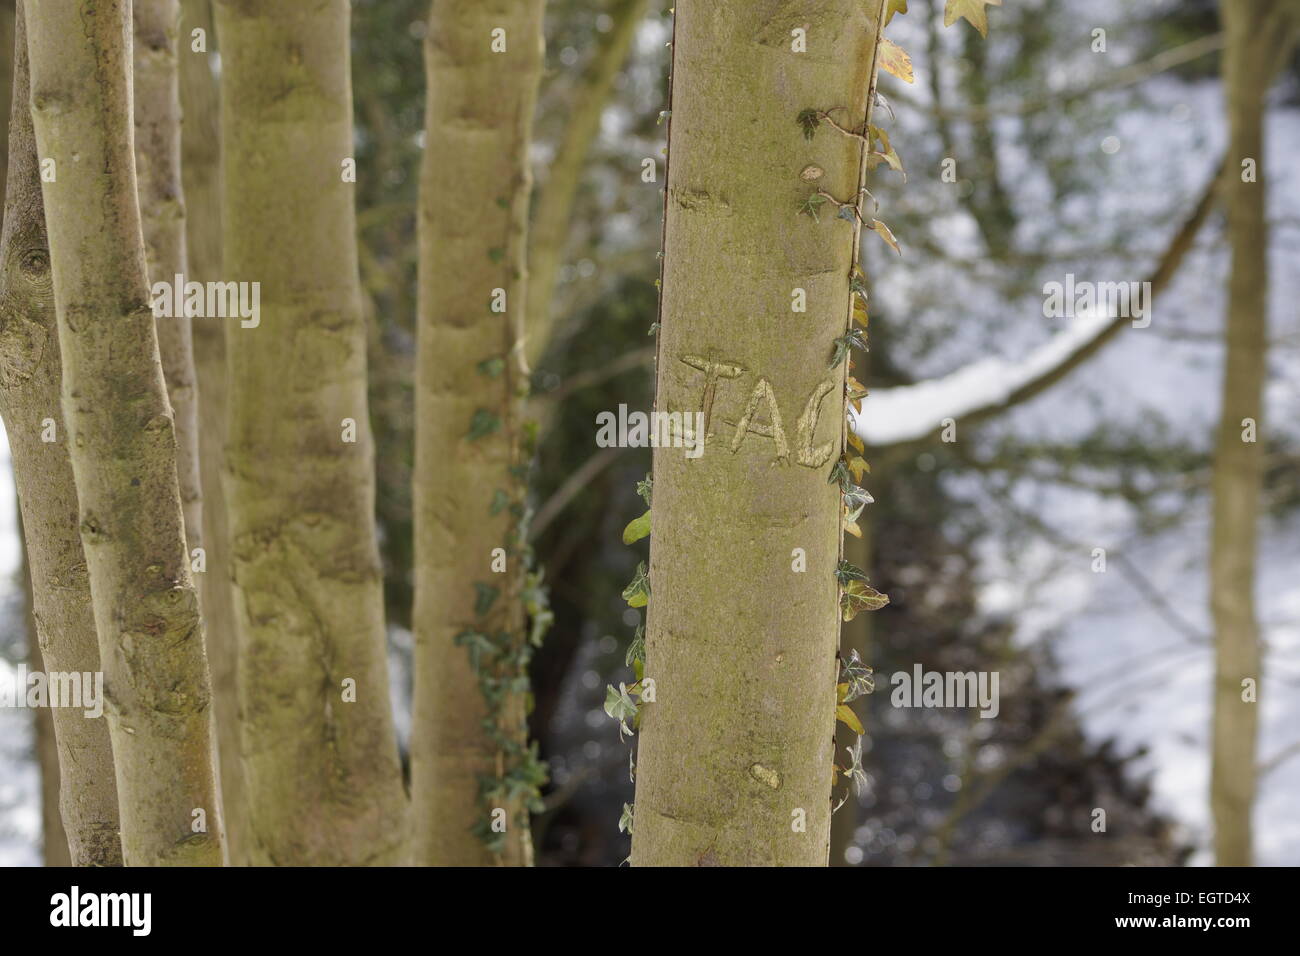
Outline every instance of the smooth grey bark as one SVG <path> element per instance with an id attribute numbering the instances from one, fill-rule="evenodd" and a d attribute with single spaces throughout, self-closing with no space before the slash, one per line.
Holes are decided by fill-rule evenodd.
<path id="1" fill-rule="evenodd" d="M 203 494 L 202 535 L 207 571 L 199 576 L 200 596 L 211 675 L 218 758 L 217 762 L 229 865 L 246 865 L 247 804 L 244 770 L 240 756 L 235 627 L 226 500 L 222 479 L 226 438 L 227 378 L 224 322 L 207 317 L 192 322 L 193 353 L 198 387 L 198 419 L 200 482 Z M 217 40 L 210 0 L 181 0 L 180 91 L 183 116 L 181 143 L 187 253 L 191 278 L 202 283 L 221 280 L 220 122 L 218 89 L 211 62 Z M 194 50 L 194 29 L 203 29 L 203 51 Z"/>
<path id="2" fill-rule="evenodd" d="M 522 508 L 520 399 L 526 380 L 519 355 L 527 286 L 526 244 L 530 189 L 528 147 L 542 61 L 542 0 L 487 0 L 470 8 L 451 0 L 432 0 L 426 45 L 427 139 L 421 174 L 416 460 L 413 480 L 415 565 L 414 719 L 411 740 L 414 862 L 437 865 L 530 865 L 533 852 L 527 810 L 520 799 L 482 799 L 480 781 L 496 778 L 504 789 L 507 764 L 500 737 L 521 748 L 527 746 L 526 690 L 503 691 L 504 702 L 495 714 L 485 702 L 469 648 L 456 638 L 465 631 L 482 632 L 505 644 L 501 656 L 528 646 L 521 594 L 526 572 L 519 531 Z M 503 849 L 495 854 L 471 828 L 487 826 L 496 804 L 505 812 Z M 482 434 L 472 434 L 477 415 L 497 423 Z M 504 30 L 504 52 L 491 50 L 494 29 Z M 497 592 L 489 608 L 481 608 L 479 587 Z M 493 551 L 503 549 L 504 571 L 493 573 Z M 489 309 L 499 291 L 504 312 Z M 503 494 L 513 507 L 494 505 Z"/>
<path id="3" fill-rule="evenodd" d="M 122 0 L 25 0 L 33 120 L 39 156 L 50 161 L 53 175 L 42 179 L 63 374 L 62 403 L 79 506 L 79 528 L 89 574 L 120 804 L 123 859 L 129 865 L 219 865 L 222 859 L 219 816 L 211 759 L 209 686 L 198 603 L 186 550 L 174 426 L 164 384 L 150 299 L 137 194 L 132 138 L 130 5 Z"/>
<path id="4" fill-rule="evenodd" d="M 3 231 L 0 237 L 0 405 L 10 446 L 30 579 L 35 643 L 31 655 L 51 671 L 90 673 L 99 671 L 99 653 L 86 563 L 78 530 L 78 502 L 60 401 L 62 374 L 36 147 L 29 107 L 29 69 L 22 7 L 16 17 L 13 90 Z M 59 802 L 72 862 L 80 865 L 120 866 L 122 860 L 113 756 L 106 719 L 86 719 L 81 711 L 60 707 L 50 712 L 62 774 Z"/>
<path id="5" fill-rule="evenodd" d="M 844 125 L 860 129 L 869 120 L 883 1 L 833 0 L 815 6 L 779 0 L 687 0 L 676 5 L 656 411 L 702 413 L 707 440 L 701 457 L 689 459 L 681 448 L 655 448 L 645 677 L 656 682 L 656 702 L 643 704 L 631 858 L 633 865 L 825 865 L 828 857 L 839 611 L 836 576 L 843 522 L 840 494 L 826 480 L 844 447 L 846 369 L 828 367 L 835 341 L 849 330 L 851 271 L 856 261 L 858 225 L 827 212 L 817 221 L 798 212 L 813 190 L 800 171 L 816 164 L 820 189 L 852 206 L 868 164 L 860 139 L 830 132 L 807 142 L 796 118 L 805 109 L 843 108 Z M 791 313 L 793 290 L 806 291 L 807 313 Z M 795 28 L 806 30 L 807 52 L 791 50 Z M 791 566 L 795 548 L 803 549 L 806 571 Z"/>
<path id="6" fill-rule="evenodd" d="M 366 389 L 365 339 L 357 261 L 354 187 L 342 173 L 354 154 L 347 0 L 289 4 L 272 0 L 220 0 L 215 7 L 222 60 L 223 273 L 228 281 L 260 281 L 260 325 L 227 327 L 229 425 L 225 476 L 236 606 L 241 744 L 249 808 L 248 854 L 252 864 L 394 864 L 405 858 L 406 805 L 389 696 L 382 583 L 374 514 L 374 468 Z"/>
<path id="7" fill-rule="evenodd" d="M 1262 658 L 1255 598 L 1257 543 L 1264 461 L 1263 391 L 1267 373 L 1269 227 L 1266 214 L 1265 99 L 1278 65 L 1294 46 L 1300 23 L 1299 0 L 1224 0 L 1221 7 L 1226 36 L 1223 70 L 1229 121 L 1229 162 L 1223 190 L 1231 255 L 1221 413 L 1215 442 L 1210 551 L 1210 606 L 1215 632 L 1215 667 L 1212 728 L 1210 802 L 1214 826 L 1216 863 L 1221 866 L 1250 866 L 1253 861 L 1252 813 L 1257 787 L 1258 689 L 1262 679 Z M 1247 695 L 1242 684 L 1253 680 L 1257 695 Z M 1249 176 L 1241 164 L 1252 160 L 1256 174 Z"/>

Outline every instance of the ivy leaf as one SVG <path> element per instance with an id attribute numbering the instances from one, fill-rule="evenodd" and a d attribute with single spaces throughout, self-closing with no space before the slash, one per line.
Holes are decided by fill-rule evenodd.
<path id="1" fill-rule="evenodd" d="M 813 193 L 806 198 L 800 206 L 799 212 L 808 215 L 813 218 L 815 222 L 820 222 L 819 209 L 827 202 L 827 198 L 823 195 L 819 193 Z"/>
<path id="2" fill-rule="evenodd" d="M 884 15 L 884 26 L 888 26 L 895 13 L 907 14 L 908 10 L 908 0 L 886 0 L 886 5 Z"/>
<path id="3" fill-rule="evenodd" d="M 862 410 L 862 399 L 868 395 L 868 390 L 850 375 L 848 381 L 846 388 L 846 394 L 849 401 L 857 413 L 861 414 Z"/>
<path id="4" fill-rule="evenodd" d="M 817 110 L 809 108 L 801 111 L 796 118 L 796 123 L 802 128 L 805 139 L 810 141 L 814 138 L 816 130 L 820 124 L 820 117 Z"/>
<path id="5" fill-rule="evenodd" d="M 878 234 L 897 252 L 901 255 L 901 247 L 889 227 L 883 222 L 874 218 L 868 226 Z"/>
<path id="6" fill-rule="evenodd" d="M 619 683 L 617 690 L 611 685 L 607 685 L 607 694 L 604 709 L 608 716 L 620 723 L 620 740 L 625 734 L 631 736 L 634 732 L 628 724 L 636 718 L 638 708 L 638 704 L 632 699 L 625 684 Z"/>
<path id="7" fill-rule="evenodd" d="M 901 160 L 896 150 L 892 147 L 887 132 L 873 125 L 870 129 L 871 139 L 879 143 L 879 149 L 873 150 L 871 154 L 873 165 L 883 161 L 893 169 L 903 175 L 904 182 L 906 182 L 906 173 Z"/>
<path id="8" fill-rule="evenodd" d="M 498 356 L 487 359 L 478 363 L 477 368 L 478 372 L 490 378 L 496 378 L 501 374 L 505 367 L 505 363 L 504 359 Z"/>
<path id="9" fill-rule="evenodd" d="M 844 527 L 845 531 L 857 538 L 862 539 L 863 535 L 861 530 L 858 526 L 855 521 L 846 521 Z"/>
<path id="10" fill-rule="evenodd" d="M 845 587 L 850 582 L 854 580 L 867 581 L 866 573 L 851 563 L 845 560 L 840 560 L 837 566 L 835 573 L 836 578 L 841 587 Z M 856 650 L 852 653 L 856 654 Z"/>
<path id="11" fill-rule="evenodd" d="M 842 490 L 848 487 L 850 483 L 846 464 L 843 458 L 839 458 L 835 463 L 828 478 L 828 484 L 838 484 Z"/>
<path id="12" fill-rule="evenodd" d="M 640 562 L 635 577 L 623 591 L 622 596 L 629 606 L 635 608 L 646 606 L 650 595 L 646 563 Z"/>
<path id="13" fill-rule="evenodd" d="M 909 56 L 901 47 L 886 37 L 881 37 L 877 53 L 880 68 L 909 84 L 914 83 L 913 67 Z"/>
<path id="14" fill-rule="evenodd" d="M 651 508 L 651 499 L 653 480 L 650 474 L 647 474 L 644 480 L 637 482 L 637 493 L 645 501 L 647 508 Z"/>
<path id="15" fill-rule="evenodd" d="M 486 615 L 495 602 L 500 593 L 499 589 L 494 586 L 481 582 L 475 582 L 476 591 L 475 610 L 476 615 L 481 616 Z"/>
<path id="16" fill-rule="evenodd" d="M 475 411 L 472 418 L 468 438 L 472 440 L 476 440 L 496 432 L 501 425 L 501 419 L 490 410 L 480 408 Z"/>
<path id="17" fill-rule="evenodd" d="M 874 676 L 871 668 L 863 664 L 858 653 L 855 649 L 850 651 L 849 659 L 843 661 L 841 669 L 842 687 L 846 688 L 839 700 L 840 703 L 848 703 L 860 697 L 873 692 L 875 687 Z"/>
<path id="18" fill-rule="evenodd" d="M 879 592 L 864 582 L 854 580 L 842 589 L 840 603 L 844 622 L 852 621 L 859 612 L 878 610 L 889 603 L 888 596 Z"/>
<path id="19" fill-rule="evenodd" d="M 853 320 L 865 328 L 869 326 L 869 313 L 865 302 L 861 297 L 855 296 L 853 300 L 852 311 Z"/>
<path id="20" fill-rule="evenodd" d="M 944 19 L 944 27 L 951 26 L 959 18 L 964 18 L 974 26 L 982 36 L 987 37 L 988 27 L 986 5 L 1002 6 L 1002 0 L 947 0 L 945 8 Z"/>
<path id="21" fill-rule="evenodd" d="M 848 459 L 848 468 L 855 482 L 860 482 L 864 472 L 869 472 L 869 464 L 860 456 L 853 456 Z M 850 432 L 850 435 L 855 437 L 854 433 Z M 859 439 L 859 445 L 862 440 Z"/>
<path id="22" fill-rule="evenodd" d="M 646 510 L 641 516 L 628 523 L 623 532 L 622 540 L 625 545 L 629 545 L 651 534 L 651 510 Z"/>
<path id="23" fill-rule="evenodd" d="M 490 507 L 490 515 L 494 516 L 498 514 L 508 506 L 510 502 L 508 494 L 503 489 L 497 489 L 494 494 Z"/>
<path id="24" fill-rule="evenodd" d="M 842 772 L 852 781 L 855 794 L 860 797 L 867 786 L 869 782 L 862 765 L 862 746 L 863 736 L 859 735 L 853 746 L 846 748 L 850 761 L 850 766 Z"/>
<path id="25" fill-rule="evenodd" d="M 847 433 L 847 439 L 849 446 L 861 453 L 865 453 L 865 445 L 860 435 L 850 427 Z M 863 460 L 864 470 L 870 474 L 870 468 Z M 855 478 L 854 479 L 860 483 L 860 478 Z"/>
<path id="26" fill-rule="evenodd" d="M 624 803 L 622 813 L 618 826 L 620 832 L 625 832 L 631 835 L 633 831 L 633 804 Z"/>
<path id="27" fill-rule="evenodd" d="M 851 273 L 850 284 L 850 293 L 860 295 L 865 305 L 868 300 L 868 292 L 865 275 L 860 267 L 855 265 Z"/>
<path id="28" fill-rule="evenodd" d="M 854 711 L 846 704 L 839 704 L 836 708 L 836 719 L 844 723 L 857 734 L 861 735 L 866 732 Z"/>
<path id="29" fill-rule="evenodd" d="M 874 503 L 874 499 L 865 489 L 850 483 L 843 491 L 843 502 L 847 512 L 846 516 L 849 521 L 855 522 L 867 504 Z"/>
<path id="30" fill-rule="evenodd" d="M 625 665 L 629 667 L 635 667 L 639 664 L 644 664 L 645 652 L 645 640 L 644 623 L 637 627 L 633 640 L 628 648 L 625 658 Z"/>
<path id="31" fill-rule="evenodd" d="M 856 348 L 865 352 L 869 350 L 866 338 L 861 329 L 855 329 L 833 340 L 833 353 L 828 368 L 833 369 L 843 363 L 851 348 Z"/>

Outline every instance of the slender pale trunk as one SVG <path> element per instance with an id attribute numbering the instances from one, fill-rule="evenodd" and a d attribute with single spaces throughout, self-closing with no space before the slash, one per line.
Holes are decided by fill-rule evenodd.
<path id="1" fill-rule="evenodd" d="M 98 673 L 99 655 L 89 581 L 78 528 L 77 496 L 60 399 L 62 375 L 36 147 L 29 104 L 29 76 L 23 10 L 18 8 L 15 28 L 13 105 L 9 130 L 8 172 L 0 257 L 0 404 L 8 436 L 24 534 L 27 565 L 31 580 L 35 639 L 32 656 L 53 672 Z M 86 718 L 79 709 L 59 708 L 50 710 L 62 775 L 59 803 L 72 863 L 80 865 L 120 866 L 122 858 L 112 752 L 107 720 Z"/>
<path id="2" fill-rule="evenodd" d="M 517 344 L 525 307 L 525 254 L 530 184 L 528 145 L 542 63 L 542 0 L 496 0 L 470 5 L 448 0 L 433 0 L 426 43 L 427 135 L 421 176 L 416 460 L 414 476 L 415 610 L 414 716 L 411 746 L 415 860 L 431 864 L 530 864 L 532 856 L 528 814 L 521 801 L 494 792 L 516 768 L 526 741 L 525 688 L 501 686 L 499 703 L 487 704 L 485 682 L 526 678 L 527 645 L 521 592 L 525 570 L 520 529 L 523 500 L 519 402 L 526 387 Z M 460 637 L 467 632 L 484 635 L 496 649 L 483 652 Z M 504 836 L 491 829 L 496 807 L 504 811 Z"/>
<path id="3" fill-rule="evenodd" d="M 225 475 L 237 622 L 241 741 L 249 808 L 249 859 L 256 864 L 388 864 L 401 861 L 406 808 L 389 695 L 381 576 L 374 518 L 373 450 L 366 396 L 365 340 L 358 273 L 353 190 L 347 163 L 353 158 L 348 3 L 344 0 L 304 4 L 264 0 L 223 0 L 215 6 L 221 51 L 224 278 L 260 283 L 260 322 L 254 327 L 228 326 L 229 430 Z"/>
<path id="4" fill-rule="evenodd" d="M 207 570 L 198 578 L 212 682 L 220 783 L 228 862 L 235 866 L 246 864 L 247 811 L 243 768 L 240 756 L 234 607 L 232 599 L 228 525 L 222 478 L 226 436 L 226 380 L 225 325 L 221 319 L 207 318 L 192 322 L 193 348 L 198 390 L 200 484 L 203 492 L 202 535 Z M 220 122 L 218 89 L 210 61 L 216 39 L 210 0 L 181 0 L 180 89 L 183 117 L 181 144 L 187 254 L 191 279 L 203 283 L 221 280 Z M 203 29 L 202 50 L 195 50 L 194 29 Z"/>
<path id="5" fill-rule="evenodd" d="M 151 283 L 166 282 L 169 286 L 187 272 L 185 213 L 181 175 L 181 113 L 177 57 L 178 0 L 133 0 L 134 60 L 133 84 L 136 172 L 148 272 Z M 190 318 L 183 316 L 157 318 L 157 340 L 176 432 L 178 478 L 183 508 L 188 549 L 201 548 L 202 500 L 198 460 L 197 401 Z"/>
<path id="6" fill-rule="evenodd" d="M 128 865 L 219 864 L 223 856 L 210 750 L 210 694 L 198 604 L 186 551 L 173 423 L 162 374 L 149 295 L 133 161 L 130 6 L 120 0 L 25 0 L 31 73 L 31 102 L 39 156 L 50 162 L 51 175 L 42 179 L 63 370 L 63 407 L 80 509 L 80 531 L 90 578 L 120 803 L 123 856 Z"/>
<path id="7" fill-rule="evenodd" d="M 556 325 L 552 308 L 557 278 L 564 255 L 575 198 L 585 168 L 586 157 L 599 132 L 601 120 L 619 71 L 627 56 L 646 11 L 647 0 L 616 0 L 609 11 L 613 24 L 608 34 L 599 37 L 600 48 L 567 102 L 563 133 L 552 161 L 546 165 L 546 180 L 539 188 L 532 219 L 528 251 L 529 278 L 527 294 L 526 354 L 529 365 L 537 365 L 551 343 Z"/>
<path id="8" fill-rule="evenodd" d="M 60 809 L 60 780 L 59 755 L 52 708 L 39 707 L 32 710 L 35 730 L 36 750 L 41 782 L 42 852 L 45 867 L 71 866 L 71 857 L 67 833 L 64 827 Z M 29 564 L 24 547 L 22 557 L 22 574 L 29 671 L 46 673 L 37 630 Z"/>
<path id="9" fill-rule="evenodd" d="M 845 369 L 828 369 L 834 340 L 846 334 L 857 225 L 826 211 L 819 222 L 798 212 L 814 188 L 800 176 L 811 164 L 824 171 L 815 179 L 822 190 L 851 205 L 862 182 L 864 158 L 860 140 L 828 131 L 807 142 L 796 119 L 803 109 L 836 110 L 842 126 L 860 127 L 868 118 L 882 3 L 840 0 L 811 5 L 779 0 L 686 0 L 676 5 L 663 278 L 658 354 L 657 411 L 702 412 L 708 441 L 700 458 L 688 459 L 680 447 L 655 449 L 646 678 L 656 681 L 656 702 L 643 704 L 632 849 L 633 865 L 826 865 L 828 856 L 839 613 L 836 569 L 840 554 L 842 501 L 828 477 L 843 447 Z M 807 313 L 791 312 L 795 289 L 806 292 Z M 806 31 L 807 52 L 793 52 L 794 30 Z M 795 549 L 802 549 L 807 571 L 795 571 Z"/>
<path id="10" fill-rule="evenodd" d="M 1262 663 L 1255 600 L 1257 536 L 1264 456 L 1263 387 L 1267 374 L 1267 326 L 1269 231 L 1266 213 L 1265 98 L 1283 49 L 1291 49 L 1300 19 L 1300 4 L 1292 0 L 1228 0 L 1220 5 L 1226 34 L 1223 73 L 1229 121 L 1229 160 L 1223 191 L 1232 258 L 1225 332 L 1225 365 L 1212 487 L 1213 515 L 1210 549 L 1210 602 L 1215 631 L 1215 674 L 1212 737 L 1211 800 L 1217 865 L 1245 866 L 1252 865 L 1252 812 L 1257 782 L 1258 703 L 1243 685 L 1248 680 L 1259 690 Z M 1254 174 L 1242 166 L 1249 160 Z"/>

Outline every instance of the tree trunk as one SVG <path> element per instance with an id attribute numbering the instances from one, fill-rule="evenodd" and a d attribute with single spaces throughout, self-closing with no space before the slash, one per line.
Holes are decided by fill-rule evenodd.
<path id="1" fill-rule="evenodd" d="M 345 181 L 346 161 L 353 157 L 348 2 L 335 0 L 308 5 L 265 0 L 221 0 L 216 9 L 221 48 L 224 270 L 227 280 L 260 281 L 260 323 L 255 327 L 230 327 L 227 341 L 229 421 L 226 475 L 237 623 L 241 741 L 248 798 L 250 859 L 255 865 L 395 864 L 403 854 L 405 801 L 390 703 L 380 569 L 374 518 L 373 448 L 369 422 L 352 182 Z"/>
<path id="2" fill-rule="evenodd" d="M 178 0 L 134 0 L 133 93 L 135 116 L 135 161 L 149 281 L 173 283 L 176 276 L 187 274 L 185 214 L 181 176 L 181 122 L 177 54 Z M 178 478 L 184 515 L 187 546 L 191 550 L 201 547 L 202 499 L 198 461 L 197 402 L 190 318 L 180 316 L 156 319 L 159 350 L 176 432 Z"/>
<path id="3" fill-rule="evenodd" d="M 656 410 L 703 413 L 707 443 L 699 459 L 688 459 L 681 448 L 655 448 L 646 677 L 655 681 L 656 702 L 643 704 L 632 854 L 633 865 L 826 865 L 828 856 L 839 613 L 835 572 L 840 555 L 842 502 L 828 478 L 843 446 L 845 368 L 828 368 L 833 341 L 846 333 L 858 225 L 824 211 L 819 222 L 799 210 L 816 187 L 852 205 L 862 182 L 865 159 L 860 140 L 826 129 L 807 142 L 796 118 L 804 109 L 833 110 L 842 126 L 861 127 L 868 118 L 882 1 L 830 0 L 815 7 L 790 0 L 685 0 L 676 9 Z M 806 291 L 807 313 L 791 312 L 795 289 Z M 800 174 L 812 164 L 825 171 L 812 187 Z M 796 29 L 806 30 L 807 52 L 793 52 Z M 793 571 L 796 547 L 806 555 L 806 572 Z"/>
<path id="4" fill-rule="evenodd" d="M 1263 468 L 1263 384 L 1267 376 L 1267 333 L 1269 232 L 1266 213 L 1266 165 L 1264 147 L 1265 98 L 1281 55 L 1279 45 L 1292 48 L 1300 13 L 1297 0 L 1257 0 L 1251 3 L 1225 2 L 1220 5 L 1226 34 L 1223 74 L 1229 118 L 1230 156 L 1223 191 L 1232 259 L 1225 334 L 1226 345 L 1221 414 L 1216 441 L 1212 486 L 1213 512 L 1210 551 L 1210 603 L 1216 638 L 1210 801 L 1215 831 L 1216 863 L 1222 866 L 1250 866 L 1253 858 L 1251 817 L 1257 782 L 1258 705 L 1242 686 L 1245 680 L 1261 682 L 1261 659 L 1254 590 L 1259 505 Z M 1255 176 L 1249 178 L 1241 166 L 1246 159 L 1255 161 Z M 1247 436 L 1248 418 L 1256 431 Z"/>
<path id="5" fill-rule="evenodd" d="M 60 348 L 64 365 L 63 407 L 80 511 L 80 531 L 90 578 L 120 802 L 123 856 L 128 865 L 220 864 L 219 814 L 211 766 L 209 690 L 197 597 L 190 574 L 177 476 L 175 434 L 161 369 L 146 272 L 132 151 L 130 7 L 119 0 L 25 0 L 31 73 L 31 102 L 39 156 L 54 163 L 52 181 L 43 180 Z"/>
<path id="6" fill-rule="evenodd" d="M 5 422 L 23 526 L 27 566 L 32 581 L 35 636 L 33 659 L 39 654 L 50 672 L 98 673 L 99 656 L 89 582 L 77 524 L 77 496 L 60 405 L 61 368 L 36 149 L 29 105 L 29 74 L 23 11 L 18 7 L 15 30 L 13 104 L 9 133 L 8 173 L 0 255 L 0 409 Z M 51 709 L 62 779 L 59 802 L 72 862 L 78 865 L 120 866 L 122 857 L 112 750 L 106 720 L 87 719 L 74 708 Z"/>
<path id="7" fill-rule="evenodd" d="M 60 807 L 60 775 L 58 746 L 55 731 L 52 708 L 38 707 L 32 710 L 35 733 L 36 751 L 41 783 L 42 847 L 44 865 L 48 867 L 70 866 L 72 862 L 67 833 L 63 825 Z M 24 547 L 21 555 L 22 565 L 21 570 L 28 653 L 27 659 L 29 670 L 45 673 L 45 666 L 40 646 L 35 618 L 30 568 Z"/>
<path id="8" fill-rule="evenodd" d="M 600 39 L 601 48 L 578 84 L 568 105 L 563 133 L 554 157 L 546 169 L 546 180 L 539 189 L 528 248 L 529 273 L 526 336 L 526 354 L 529 365 L 537 365 L 552 342 L 555 326 L 552 305 L 559 269 L 564 257 L 575 197 L 585 169 L 584 161 L 598 133 L 612 88 L 645 15 L 647 0 L 616 0 L 610 13 L 613 23 L 610 33 Z"/>
<path id="9" fill-rule="evenodd" d="M 427 137 L 421 176 L 416 460 L 414 477 L 415 599 L 414 715 L 411 748 L 416 862 L 431 864 L 531 864 L 532 852 L 526 803 L 495 791 L 530 772 L 525 708 L 528 644 L 522 595 L 525 574 L 520 399 L 526 387 L 517 345 L 526 302 L 525 253 L 530 185 L 528 145 L 542 62 L 542 0 L 492 0 L 474 5 L 433 0 L 426 43 Z M 483 693 L 493 681 L 512 682 L 491 705 Z M 463 640 L 468 632 L 492 642 L 491 652 Z M 505 50 L 493 52 L 494 30 L 500 28 Z M 491 829 L 496 807 L 506 811 L 496 830 Z"/>
<path id="10" fill-rule="evenodd" d="M 232 599 L 228 525 L 222 478 L 226 437 L 226 375 L 225 330 L 222 320 L 208 318 L 192 323 L 194 360 L 198 387 L 200 485 L 203 493 L 202 534 L 207 570 L 198 578 L 211 674 L 218 757 L 218 770 L 229 866 L 246 865 L 247 812 L 243 766 L 240 758 L 234 610 Z M 181 0 L 180 92 L 184 119 L 182 126 L 182 177 L 186 208 L 186 244 L 191 278 L 204 283 L 221 279 L 220 125 L 218 91 L 210 60 L 216 39 L 210 0 Z M 203 29 L 205 51 L 194 51 L 192 30 Z"/>

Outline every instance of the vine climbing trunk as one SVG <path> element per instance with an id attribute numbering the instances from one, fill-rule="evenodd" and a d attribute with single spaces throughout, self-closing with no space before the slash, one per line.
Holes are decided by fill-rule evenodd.
<path id="1" fill-rule="evenodd" d="M 130 5 L 120 0 L 25 0 L 33 117 L 39 155 L 51 165 L 42 182 L 63 373 L 63 408 L 79 506 L 81 538 L 89 574 L 120 805 L 123 858 L 128 865 L 220 865 L 222 849 L 210 749 L 210 696 L 199 609 L 185 546 L 175 432 L 162 374 L 145 265 L 132 143 Z"/>
<path id="2" fill-rule="evenodd" d="M 260 282 L 260 313 L 255 323 L 228 326 L 229 429 L 225 475 L 237 624 L 241 742 L 249 811 L 248 855 L 252 864 L 391 864 L 403 860 L 405 803 L 388 687 L 385 626 L 374 514 L 373 444 L 369 428 L 353 190 L 348 0 L 291 5 L 273 0 L 219 0 L 216 9 L 221 56 L 224 266 L 226 280 Z"/>
<path id="3" fill-rule="evenodd" d="M 136 170 L 148 272 L 151 282 L 172 284 L 187 271 L 185 216 L 181 175 L 181 114 L 177 53 L 178 0 L 133 0 L 134 46 L 133 90 Z M 198 455 L 197 402 L 190 319 L 182 315 L 156 319 L 159 350 L 176 432 L 178 478 L 183 508 L 188 549 L 201 548 L 202 502 Z"/>
<path id="4" fill-rule="evenodd" d="M 842 521 L 841 498 L 828 478 L 844 444 L 845 369 L 831 362 L 834 342 L 846 335 L 858 223 L 850 218 L 800 216 L 799 211 L 816 188 L 853 207 L 864 173 L 863 140 L 831 131 L 807 140 L 797 118 L 807 109 L 833 110 L 841 125 L 866 132 L 884 0 L 832 0 L 816 5 L 777 0 L 687 0 L 676 5 L 656 412 L 701 412 L 707 439 L 701 456 L 691 460 L 678 448 L 655 448 L 646 675 L 655 685 L 655 701 L 643 705 L 631 860 L 634 865 L 825 865 L 828 857 L 839 623 L 837 579 Z"/>
<path id="5" fill-rule="evenodd" d="M 1265 98 L 1279 61 L 1293 46 L 1300 23 L 1300 3 L 1295 0 L 1223 1 L 1221 8 L 1226 37 L 1223 71 L 1229 122 L 1229 160 L 1222 195 L 1227 212 L 1227 235 L 1232 254 L 1225 336 L 1225 359 L 1220 420 L 1216 439 L 1212 488 L 1212 526 L 1210 548 L 1210 604 L 1215 633 L 1215 665 L 1210 798 L 1218 866 L 1250 866 L 1253 859 L 1251 818 L 1257 783 L 1258 704 L 1245 683 L 1260 684 L 1262 663 L 1255 600 L 1257 536 L 1264 459 L 1263 384 L 1267 375 L 1267 332 L 1269 231 L 1266 213 L 1266 163 L 1264 149 Z"/>
<path id="6" fill-rule="evenodd" d="M 77 496 L 60 405 L 61 369 L 37 156 L 30 109 L 28 61 L 22 5 L 16 11 L 13 35 L 13 101 L 8 133 L 8 169 L 0 254 L 0 412 L 4 419 L 20 510 L 27 578 L 30 583 L 29 667 L 43 672 L 94 673 L 100 668 L 89 581 L 77 525 Z M 88 719 L 75 708 L 36 708 L 45 812 L 46 860 L 48 865 L 116 866 L 122 861 L 111 744 L 105 719 Z M 50 788 L 58 821 L 50 819 Z"/>
<path id="7" fill-rule="evenodd" d="M 425 49 L 427 86 L 426 141 L 420 186 L 416 460 L 414 473 L 415 595 L 414 711 L 411 751 L 415 860 L 427 864 L 529 864 L 533 861 L 526 795 L 539 781 L 535 755 L 527 746 L 526 712 L 528 637 L 525 633 L 526 531 L 523 524 L 526 459 L 520 417 L 527 381 L 519 345 L 526 300 L 526 244 L 530 185 L 528 143 L 541 71 L 543 0 L 496 0 L 470 5 L 448 0 L 433 0 Z"/>
<path id="8" fill-rule="evenodd" d="M 240 758 L 236 679 L 235 621 L 231 587 L 230 546 L 223 479 L 226 433 L 226 378 L 225 327 L 219 319 L 201 319 L 191 325 L 198 397 L 200 484 L 203 493 L 202 540 L 206 555 L 206 572 L 198 579 L 211 674 L 219 775 L 228 862 L 235 866 L 246 864 L 247 811 L 243 768 Z M 187 255 L 191 277 L 202 284 L 221 279 L 220 139 L 218 90 L 210 62 L 215 38 L 210 0 L 181 0 L 180 94 L 184 118 L 181 143 Z M 196 51 L 195 29 L 203 31 Z"/>

